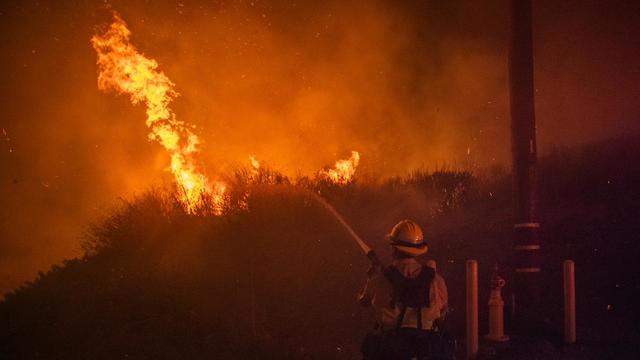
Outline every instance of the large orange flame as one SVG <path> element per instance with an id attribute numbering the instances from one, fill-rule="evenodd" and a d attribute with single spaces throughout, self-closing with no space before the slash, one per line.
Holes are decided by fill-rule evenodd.
<path id="1" fill-rule="evenodd" d="M 221 211 L 226 187 L 224 183 L 217 181 L 212 184 L 198 168 L 194 156 L 198 151 L 199 139 L 190 126 L 178 120 L 169 105 L 178 94 L 174 89 L 175 85 L 158 67 L 157 62 L 144 56 L 130 42 L 131 32 L 120 16 L 114 13 L 114 21 L 104 33 L 95 36 L 90 40 L 98 56 L 98 85 L 101 90 L 129 95 L 133 104 L 145 103 L 147 118 L 146 123 L 150 130 L 149 138 L 158 142 L 169 152 L 171 160 L 169 169 L 174 175 L 182 202 L 190 213 L 195 213 L 200 207 L 204 196 L 210 196 L 216 213 Z"/>
<path id="2" fill-rule="evenodd" d="M 320 171 L 320 176 L 323 177 L 336 184 L 343 185 L 350 183 L 353 179 L 355 172 L 360 160 L 360 154 L 356 151 L 352 151 L 349 159 L 338 160 L 335 164 L 334 168 Z"/>

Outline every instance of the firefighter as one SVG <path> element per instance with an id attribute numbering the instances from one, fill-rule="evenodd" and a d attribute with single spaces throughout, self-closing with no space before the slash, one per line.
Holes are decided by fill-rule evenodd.
<path id="1" fill-rule="evenodd" d="M 417 257 L 426 253 L 428 248 L 419 225 L 409 220 L 404 220 L 395 225 L 386 238 L 391 247 L 393 263 L 385 268 L 373 267 L 368 271 L 368 278 L 365 286 L 358 298 L 360 305 L 375 307 L 377 318 L 376 331 L 367 335 L 362 345 L 363 359 L 392 359 L 396 360 L 411 359 L 421 359 L 450 358 L 453 354 L 451 341 L 444 338 L 442 333 L 437 330 L 437 321 L 443 317 L 447 307 L 448 297 L 445 281 L 434 269 L 418 261 Z"/>

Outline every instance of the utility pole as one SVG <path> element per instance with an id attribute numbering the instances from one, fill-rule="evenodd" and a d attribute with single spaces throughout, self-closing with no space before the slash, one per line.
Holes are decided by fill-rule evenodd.
<path id="1" fill-rule="evenodd" d="M 531 0 L 511 0 L 510 23 L 511 32 L 509 52 L 510 96 L 512 142 L 512 158 L 514 222 L 514 275 L 515 315 L 516 329 L 527 334 L 537 330 L 541 316 L 539 307 L 540 303 L 541 265 L 540 260 L 541 245 L 538 236 L 539 224 L 536 212 L 536 165 L 537 159 L 533 72 L 532 17 L 532 7 Z"/>

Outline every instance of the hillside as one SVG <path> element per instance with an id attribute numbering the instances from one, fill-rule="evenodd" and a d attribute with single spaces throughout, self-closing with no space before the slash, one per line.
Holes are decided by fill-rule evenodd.
<path id="1" fill-rule="evenodd" d="M 464 259 L 473 258 L 480 260 L 480 310 L 488 296 L 486 280 L 495 262 L 508 276 L 511 238 L 510 179 L 504 172 L 481 176 L 452 171 L 421 172 L 380 182 L 357 180 L 346 186 L 337 186 L 315 179 L 299 179 L 295 182 L 266 169 L 256 177 L 240 170 L 232 180 L 235 190 L 222 217 L 186 215 L 170 191 L 158 189 L 124 203 L 107 218 L 93 226 L 85 242 L 85 256 L 55 266 L 6 296 L 0 307 L 0 353 L 16 359 L 60 358 L 71 359 L 151 358 L 155 359 L 192 358 L 270 358 L 357 359 L 359 342 L 371 326 L 370 312 L 355 305 L 355 295 L 363 283 L 368 262 L 334 218 L 311 197 L 311 190 L 328 199 L 366 240 L 388 261 L 383 235 L 400 219 L 413 218 L 425 226 L 431 250 L 427 257 L 437 260 L 439 270 L 447 280 L 454 312 L 449 320 L 452 333 L 460 337 L 464 332 Z M 540 160 L 540 214 L 547 270 L 549 323 L 561 333 L 560 262 L 567 257 L 576 260 L 577 268 L 579 340 L 596 354 L 618 352 L 622 358 L 632 358 L 630 345 L 640 339 L 637 325 L 640 315 L 634 304 L 640 293 L 640 277 L 628 267 L 639 256 L 640 169 L 632 165 L 640 153 L 638 138 L 630 138 L 557 151 Z M 481 313 L 481 329 L 486 318 Z"/>

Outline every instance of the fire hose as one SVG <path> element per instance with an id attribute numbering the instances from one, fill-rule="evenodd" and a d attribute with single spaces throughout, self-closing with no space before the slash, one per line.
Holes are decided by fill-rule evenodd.
<path id="1" fill-rule="evenodd" d="M 374 250 L 369 247 L 353 229 L 346 221 L 338 211 L 325 199 L 315 192 L 311 191 L 311 193 L 316 201 L 332 214 L 345 229 L 367 257 L 371 262 L 373 267 L 382 267 L 382 264 Z"/>

